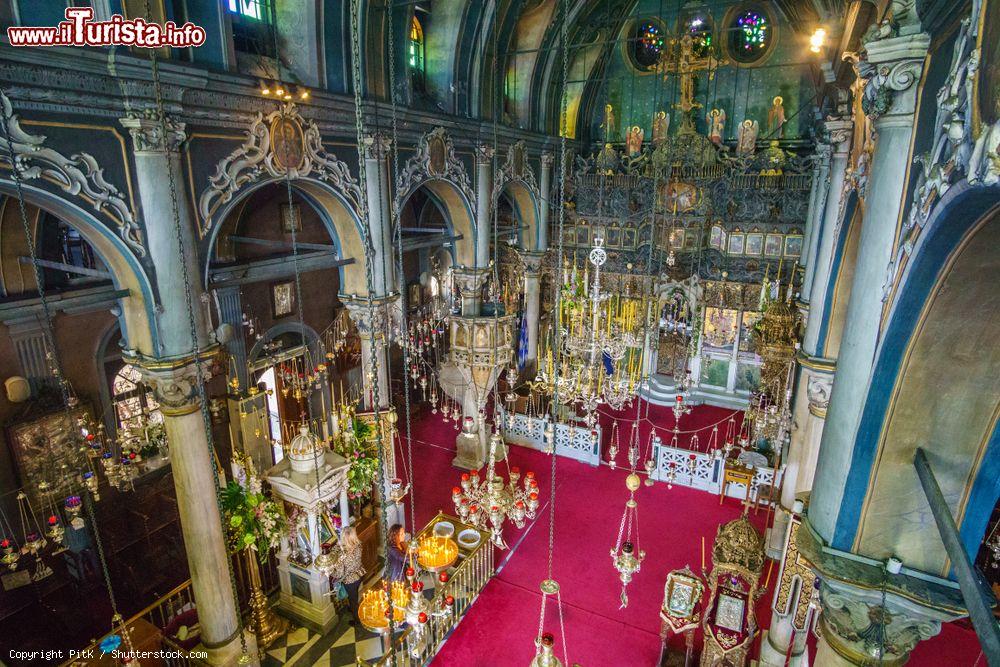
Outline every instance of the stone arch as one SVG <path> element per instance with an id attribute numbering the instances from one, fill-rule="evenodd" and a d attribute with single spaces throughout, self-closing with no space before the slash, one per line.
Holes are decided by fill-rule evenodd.
<path id="1" fill-rule="evenodd" d="M 451 232 L 462 237 L 454 243 L 454 259 L 457 265 L 470 266 L 475 265 L 475 253 L 477 229 L 475 222 L 475 204 L 476 198 L 464 166 L 456 157 L 451 138 L 444 129 L 439 127 L 424 135 L 418 143 L 417 152 L 406 163 L 396 178 L 394 207 L 399 212 L 410 196 L 421 187 L 427 191 L 445 214 L 445 218 Z"/>
<path id="2" fill-rule="evenodd" d="M 966 550 L 975 554 L 1000 491 L 1000 430 L 996 429 L 1000 405 L 1000 383 L 994 371 L 1000 360 L 994 334 L 1000 326 L 1000 284 L 986 278 L 1000 270 L 1000 187 L 974 188 L 961 182 L 947 192 L 928 221 L 907 263 L 879 348 L 852 454 L 841 507 L 837 516 L 834 546 L 843 545 L 868 555 L 897 554 L 909 567 L 947 577 L 950 567 L 913 466 L 913 453 L 918 446 L 924 448 L 958 525 Z M 943 396 L 962 396 L 962 401 L 947 401 Z"/>
<path id="3" fill-rule="evenodd" d="M 119 319 L 127 348 L 145 355 L 156 356 L 160 342 L 155 316 L 156 299 L 154 286 L 139 259 L 121 236 L 76 203 L 28 183 L 22 183 L 21 188 L 26 203 L 58 217 L 78 231 L 100 257 L 110 273 L 115 288 L 129 291 L 129 297 L 120 299 L 121 313 Z M 17 189 L 12 181 L 0 178 L 0 194 L 17 199 Z"/>
<path id="4" fill-rule="evenodd" d="M 304 197 L 311 206 L 317 211 L 342 259 L 354 258 L 354 263 L 339 267 L 341 291 L 345 294 L 366 295 L 365 257 L 360 218 L 350 202 L 345 199 L 342 194 L 323 181 L 309 177 L 301 177 L 292 180 L 292 188 Z M 207 233 L 203 240 L 202 255 L 205 259 L 203 270 L 203 279 L 208 287 L 208 275 L 214 247 L 227 220 L 255 192 L 269 185 L 285 186 L 285 179 L 272 177 L 258 181 L 241 189 L 236 196 L 216 210 Z"/>
<path id="5" fill-rule="evenodd" d="M 295 321 L 290 321 L 276 324 L 263 333 L 262 338 L 256 341 L 248 353 L 247 360 L 251 364 L 258 359 L 265 345 L 276 338 L 287 333 L 294 333 L 300 335 L 312 354 L 317 358 L 322 358 L 323 348 L 323 343 L 318 333 L 308 325 Z"/>
<path id="6" fill-rule="evenodd" d="M 524 141 L 518 141 L 510 146 L 505 163 L 495 174 L 491 206 L 495 209 L 502 195 L 506 194 L 511 204 L 518 221 L 523 228 L 518 235 L 522 248 L 529 251 L 537 251 L 541 241 L 539 236 L 540 194 L 536 179 L 527 159 Z M 491 209 L 491 221 L 495 210 Z"/>

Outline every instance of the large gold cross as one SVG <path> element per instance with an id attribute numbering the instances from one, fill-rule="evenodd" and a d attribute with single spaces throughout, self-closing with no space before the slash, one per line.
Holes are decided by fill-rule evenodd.
<path id="1" fill-rule="evenodd" d="M 681 37 L 671 39 L 669 51 L 665 52 L 657 66 L 657 71 L 665 74 L 677 74 L 680 78 L 680 100 L 672 106 L 682 111 L 681 130 L 693 131 L 691 111 L 704 105 L 694 100 L 694 74 L 699 71 L 707 69 L 710 81 L 714 76 L 714 69 L 729 62 L 724 59 L 719 59 L 710 53 L 701 57 L 694 55 L 694 40 L 688 33 Z"/>

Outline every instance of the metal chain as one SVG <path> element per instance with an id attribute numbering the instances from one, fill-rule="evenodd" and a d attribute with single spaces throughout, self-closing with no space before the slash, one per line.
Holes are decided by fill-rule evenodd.
<path id="1" fill-rule="evenodd" d="M 362 242 L 365 254 L 365 271 L 370 334 L 373 335 L 370 349 L 371 379 L 375 437 L 379 447 L 378 472 L 380 488 L 380 539 L 386 549 L 393 547 L 388 544 L 387 505 L 385 494 L 385 456 L 380 415 L 380 400 L 378 374 L 377 340 L 374 336 L 376 315 L 374 299 L 374 251 L 371 241 L 370 219 L 367 200 L 367 180 L 365 162 L 361 59 L 360 16 L 360 0 L 350 0 L 350 18 L 353 90 L 355 106 L 356 136 L 359 166 L 360 204 Z M 387 593 L 389 652 L 393 659 L 396 651 L 395 642 L 391 641 L 395 624 L 392 595 Z M 383 580 L 388 570 L 388 558 L 384 562 Z"/>
<path id="2" fill-rule="evenodd" d="M 202 418 L 209 458 L 213 471 L 213 487 L 223 535 L 227 532 L 221 495 L 220 470 L 215 451 L 201 356 L 202 350 L 198 337 L 198 330 L 194 313 L 195 306 L 177 199 L 177 188 L 172 164 L 174 152 L 170 138 L 170 133 L 165 112 L 156 49 L 150 49 L 150 58 L 157 117 L 160 125 L 161 138 L 167 159 L 166 167 L 170 194 L 171 214 L 173 220 L 179 267 L 183 278 L 185 302 L 187 309 L 189 334 L 191 339 L 196 376 L 197 399 Z M 248 650 L 240 606 L 240 602 L 232 560 L 227 553 L 226 562 L 236 615 L 236 633 L 239 637 L 241 648 L 241 663 L 249 660 Z M 151 20 L 149 0 L 144 1 L 146 17 Z"/>
<path id="3" fill-rule="evenodd" d="M 37 288 L 45 320 L 44 334 L 46 347 L 50 356 L 50 361 L 56 374 L 67 413 L 71 410 L 71 397 L 68 381 L 63 374 L 58 350 L 55 343 L 53 319 L 43 285 L 43 278 L 37 255 L 37 234 L 32 234 L 28 222 L 21 175 L 9 127 L 14 114 L 12 104 L 9 118 L 6 112 L 0 114 L 0 122 L 10 156 L 12 177 L 16 191 L 22 225 L 28 247 Z M 110 572 L 93 505 L 93 499 L 90 490 L 83 488 L 83 498 L 94 537 L 112 612 L 112 623 L 121 618 L 113 588 Z M 132 651 L 132 644 L 130 634 L 123 630 L 122 635 L 127 648 Z M 0 87 L 0 96 L 8 99 L 5 91 Z"/>
<path id="4" fill-rule="evenodd" d="M 406 464 L 409 484 L 411 525 L 416 529 L 415 479 L 413 474 L 411 406 L 409 375 L 411 359 L 409 332 L 407 294 L 404 288 L 404 276 L 401 221 L 396 198 L 393 192 L 389 199 L 392 230 L 397 251 L 396 263 L 397 279 L 400 289 L 401 325 L 401 345 L 403 357 L 403 373 L 406 439 Z M 388 14 L 389 95 L 391 106 L 391 168 L 387 186 L 392 187 L 392 177 L 398 172 L 399 164 L 398 141 L 398 113 L 396 97 L 396 59 L 393 17 L 394 9 L 390 3 Z"/>

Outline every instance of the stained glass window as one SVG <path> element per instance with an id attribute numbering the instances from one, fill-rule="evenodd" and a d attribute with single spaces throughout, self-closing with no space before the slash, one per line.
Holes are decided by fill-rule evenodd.
<path id="1" fill-rule="evenodd" d="M 416 75 L 422 76 L 424 69 L 424 35 L 422 26 L 416 15 L 412 19 L 408 43 L 408 63 L 412 72 Z"/>
<path id="2" fill-rule="evenodd" d="M 270 57 L 275 57 L 273 18 L 273 0 L 227 0 L 232 24 L 234 49 L 239 52 Z"/>
<path id="3" fill-rule="evenodd" d="M 759 59 L 766 53 L 770 46 L 772 29 L 771 23 L 766 13 L 760 7 L 751 7 L 737 13 L 734 17 L 729 29 L 730 40 L 729 45 L 730 55 L 736 60 L 743 63 L 752 63 Z"/>
<path id="4" fill-rule="evenodd" d="M 631 46 L 630 53 L 634 66 L 641 71 L 650 71 L 654 69 L 659 61 L 661 52 L 664 47 L 664 36 L 662 27 L 657 21 L 647 19 L 636 23 L 630 41 Z"/>

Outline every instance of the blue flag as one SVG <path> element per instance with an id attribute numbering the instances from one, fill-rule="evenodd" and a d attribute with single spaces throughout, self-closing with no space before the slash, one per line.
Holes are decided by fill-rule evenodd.
<path id="1" fill-rule="evenodd" d="M 602 351 L 602 358 L 603 364 L 607 375 L 610 376 L 614 374 L 614 366 L 613 361 L 607 351 Z"/>
<path id="2" fill-rule="evenodd" d="M 517 362 L 519 370 L 523 370 L 528 352 L 528 336 L 526 314 L 522 314 L 518 343 Z"/>

